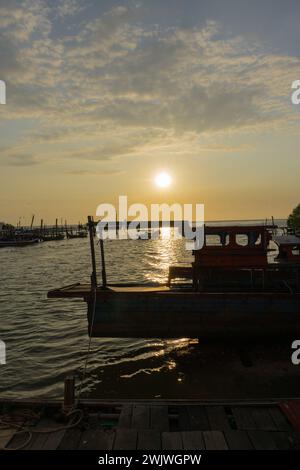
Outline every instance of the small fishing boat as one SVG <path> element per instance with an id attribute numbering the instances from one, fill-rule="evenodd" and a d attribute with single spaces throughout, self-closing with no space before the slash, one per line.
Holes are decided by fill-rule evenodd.
<path id="1" fill-rule="evenodd" d="M 63 240 L 65 238 L 63 234 L 55 234 L 53 235 L 43 235 L 42 234 L 41 239 L 43 242 L 56 241 Z"/>
<path id="2" fill-rule="evenodd" d="M 75 233 L 69 232 L 67 231 L 66 233 L 67 239 L 85 238 L 87 237 L 87 232 L 83 231 L 82 231 Z"/>
<path id="3" fill-rule="evenodd" d="M 288 250 L 290 259 L 285 258 L 283 262 L 280 256 L 269 262 L 268 253 L 276 248 L 269 247 L 274 227 L 258 226 L 205 227 L 204 248 L 195 252 L 195 261 L 188 266 L 171 266 L 169 270 L 169 279 L 164 285 L 150 284 L 107 284 L 104 259 L 103 240 L 100 240 L 102 265 L 102 285 L 98 285 L 92 228 L 90 223 L 90 240 L 92 260 L 91 284 L 76 284 L 49 291 L 48 298 L 81 298 L 87 302 L 88 310 L 88 331 L 90 336 L 101 337 L 114 337 L 173 338 L 189 337 L 219 339 L 243 338 L 247 340 L 257 338 L 288 338 L 292 340 L 300 336 L 300 240 L 285 240 L 285 245 L 290 243 L 293 248 Z M 273 238 L 281 254 L 280 240 Z"/>
<path id="4" fill-rule="evenodd" d="M 39 243 L 39 239 L 35 238 L 37 239 L 24 239 L 4 240 L 0 240 L 0 248 L 3 247 L 23 247 L 34 244 Z"/>

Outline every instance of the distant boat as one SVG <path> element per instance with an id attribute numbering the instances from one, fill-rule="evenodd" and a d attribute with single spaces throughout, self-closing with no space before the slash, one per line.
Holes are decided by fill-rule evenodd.
<path id="1" fill-rule="evenodd" d="M 59 234 L 55 235 L 49 235 L 41 236 L 41 240 L 44 242 L 53 241 L 63 240 L 64 239 L 64 235 L 62 234 Z"/>
<path id="2" fill-rule="evenodd" d="M 67 232 L 67 234 L 66 234 L 68 239 L 81 238 L 86 238 L 87 236 L 87 232 L 81 231 L 77 233 L 72 234 L 74 233 Z"/>
<path id="3" fill-rule="evenodd" d="M 0 243 L 0 248 L 3 247 L 22 247 L 39 243 L 39 239 L 28 239 L 30 240 L 22 239 L 18 240 L 1 240 Z"/>

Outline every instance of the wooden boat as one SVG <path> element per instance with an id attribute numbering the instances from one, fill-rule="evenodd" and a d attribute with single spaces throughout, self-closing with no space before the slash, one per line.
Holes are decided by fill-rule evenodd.
<path id="1" fill-rule="evenodd" d="M 205 293 L 186 288 L 171 288 L 167 286 L 115 285 L 110 285 L 103 289 L 99 286 L 94 292 L 89 285 L 79 284 L 49 291 L 48 298 L 81 298 L 87 302 L 88 306 L 89 335 L 97 337 L 113 337 L 174 338 L 187 337 L 210 338 L 228 338 L 246 336 L 265 337 L 277 335 L 283 337 L 289 336 L 293 339 L 298 338 L 300 331 L 300 294 L 278 293 Z"/>
<path id="2" fill-rule="evenodd" d="M 217 235 L 222 243 L 211 246 L 206 241 L 203 249 L 195 253 L 195 261 L 190 267 L 178 268 L 171 267 L 168 283 L 164 285 L 142 285 L 132 284 L 106 285 L 104 254 L 102 250 L 103 286 L 98 286 L 96 279 L 96 267 L 93 248 L 93 237 L 90 236 L 93 267 L 92 281 L 91 285 L 76 284 L 47 292 L 49 298 L 81 298 L 88 303 L 88 331 L 90 336 L 101 337 L 121 337 L 168 338 L 195 337 L 207 339 L 258 338 L 288 338 L 292 340 L 300 336 L 300 264 L 299 260 L 282 263 L 278 261 L 271 263 L 267 261 L 268 246 L 271 236 L 269 228 L 261 226 L 247 227 L 222 227 L 206 228 L 205 236 Z M 241 244 L 237 243 L 237 234 L 247 236 L 248 241 Z M 185 282 L 180 284 L 173 282 L 179 278 L 185 278 Z"/>
<path id="3" fill-rule="evenodd" d="M 87 237 L 87 233 L 83 231 L 82 231 L 75 233 L 69 232 L 67 231 L 66 233 L 67 239 L 85 238 Z"/>
<path id="4" fill-rule="evenodd" d="M 16 239 L 14 240 L 0 240 L 0 248 L 3 247 L 23 247 L 39 243 L 39 239 L 22 239 L 18 240 Z"/>
<path id="5" fill-rule="evenodd" d="M 63 240 L 64 239 L 64 235 L 62 234 L 58 234 L 54 235 L 47 235 L 41 236 L 41 240 L 44 242 L 55 241 Z"/>

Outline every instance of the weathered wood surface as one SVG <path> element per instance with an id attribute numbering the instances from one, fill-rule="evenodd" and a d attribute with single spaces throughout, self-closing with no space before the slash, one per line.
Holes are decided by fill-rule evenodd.
<path id="1" fill-rule="evenodd" d="M 55 421 L 56 412 L 50 407 L 46 416 L 41 416 L 23 423 L 26 429 L 33 431 L 28 443 L 29 432 L 18 433 L 10 426 L 0 428 L 0 443 L 10 449 L 21 448 L 35 450 L 44 449 L 115 450 L 130 450 L 134 449 L 147 450 L 228 450 L 253 450 L 300 449 L 300 433 L 295 430 L 282 409 L 276 404 L 263 405 L 213 404 L 192 404 L 186 402 L 169 405 L 146 401 L 142 403 L 130 403 L 122 405 L 110 405 L 110 409 L 93 406 L 91 411 L 85 408 L 82 421 L 75 427 L 58 430 L 64 425 Z M 0 423 L 3 416 L 3 423 L 7 422 L 7 415 L 0 414 Z M 54 429 L 56 432 L 46 432 Z"/>

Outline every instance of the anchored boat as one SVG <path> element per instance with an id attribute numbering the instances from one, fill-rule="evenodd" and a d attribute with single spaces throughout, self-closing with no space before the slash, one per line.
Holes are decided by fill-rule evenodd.
<path id="1" fill-rule="evenodd" d="M 0 243 L 0 248 L 3 247 L 22 247 L 39 243 L 39 239 L 14 239 L 10 240 L 1 240 Z"/>
<path id="2" fill-rule="evenodd" d="M 84 238 L 88 237 L 87 236 L 87 233 L 84 231 L 79 231 L 76 233 L 66 231 L 66 233 L 67 239 Z"/>
<path id="3" fill-rule="evenodd" d="M 63 240 L 64 238 L 64 234 L 60 234 L 62 233 L 58 234 L 46 235 L 41 236 L 41 240 L 44 242 L 55 241 Z"/>
<path id="4" fill-rule="evenodd" d="M 285 240 L 285 247 L 281 246 L 279 237 L 274 237 L 274 241 L 279 247 L 279 254 L 275 260 L 268 259 L 274 226 L 247 226 L 205 227 L 204 247 L 194 253 L 195 259 L 191 265 L 171 266 L 169 270 L 169 279 L 165 285 L 107 284 L 104 259 L 103 240 L 100 240 L 102 259 L 102 285 L 98 285 L 93 237 L 93 225 L 90 220 L 89 226 L 92 261 L 91 284 L 76 284 L 49 291 L 48 298 L 81 298 L 87 302 L 88 310 L 88 331 L 90 336 L 99 337 L 118 337 L 169 338 L 192 337 L 218 339 L 272 337 L 296 339 L 300 333 L 300 239 Z M 282 259 L 282 252 L 290 254 Z"/>

